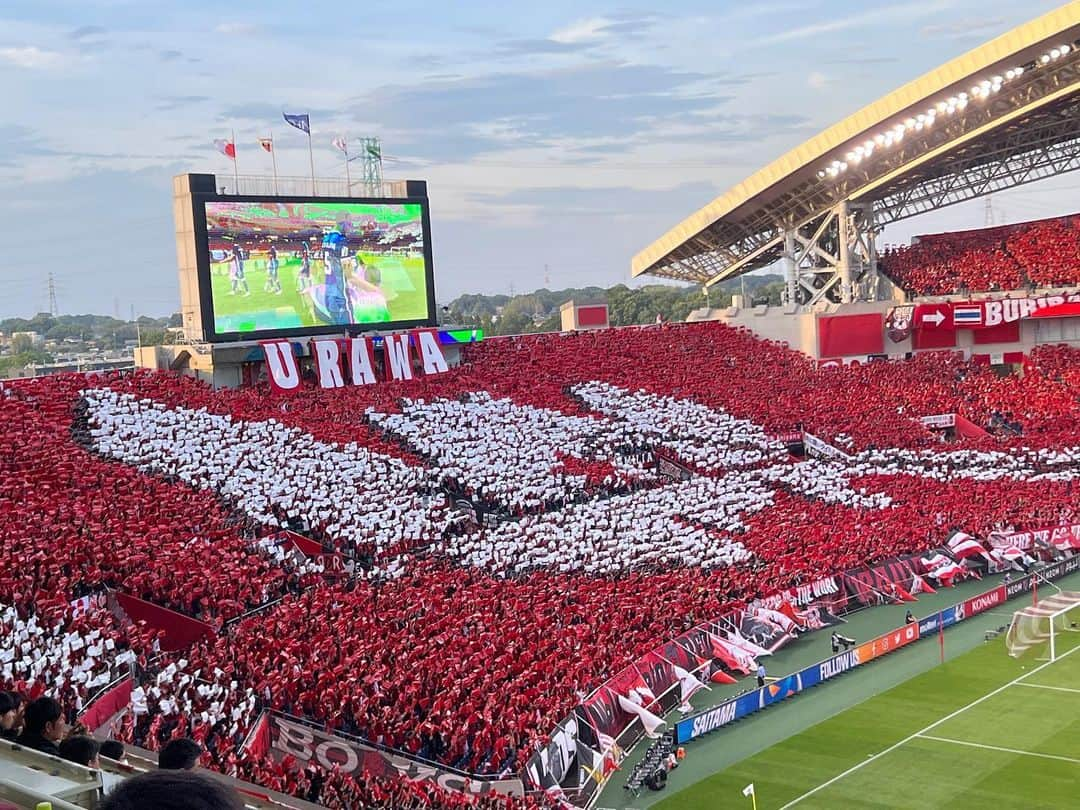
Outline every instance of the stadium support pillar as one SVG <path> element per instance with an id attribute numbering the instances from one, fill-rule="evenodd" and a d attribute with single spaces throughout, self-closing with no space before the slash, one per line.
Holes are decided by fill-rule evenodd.
<path id="1" fill-rule="evenodd" d="M 796 260 L 796 231 L 789 229 L 785 229 L 784 234 L 783 263 L 788 303 L 797 302 L 798 274 Z"/>
<path id="2" fill-rule="evenodd" d="M 837 244 L 837 265 L 836 269 L 839 277 L 839 283 L 841 303 L 852 303 L 852 275 L 851 268 L 852 226 L 848 204 L 846 200 L 841 202 L 836 206 L 835 213 L 838 225 Z"/>

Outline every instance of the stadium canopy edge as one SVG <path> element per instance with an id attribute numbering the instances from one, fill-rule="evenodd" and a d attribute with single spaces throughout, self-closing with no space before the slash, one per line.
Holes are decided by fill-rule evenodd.
<path id="1" fill-rule="evenodd" d="M 1080 0 L 1075 0 L 984 44 L 893 91 L 791 150 L 682 221 L 632 258 L 631 276 L 651 275 L 708 284 L 772 264 L 783 255 L 785 237 L 847 202 L 871 203 L 877 226 L 1080 167 Z"/>

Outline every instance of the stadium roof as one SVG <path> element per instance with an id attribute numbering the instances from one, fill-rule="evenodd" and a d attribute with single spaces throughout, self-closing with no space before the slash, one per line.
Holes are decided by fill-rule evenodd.
<path id="1" fill-rule="evenodd" d="M 842 201 L 873 202 L 878 225 L 1080 167 L 1080 0 L 1076 0 L 990 41 L 885 96 L 790 151 L 681 222 L 633 258 L 632 276 L 651 275 L 708 284 L 770 265 L 781 256 L 784 232 L 810 223 Z"/>

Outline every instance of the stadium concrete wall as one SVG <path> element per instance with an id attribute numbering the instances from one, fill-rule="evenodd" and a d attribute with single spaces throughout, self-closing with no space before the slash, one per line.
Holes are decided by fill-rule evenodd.
<path id="1" fill-rule="evenodd" d="M 819 350 L 819 318 L 880 313 L 884 319 L 897 304 L 890 301 L 845 304 L 821 303 L 811 307 L 777 306 L 699 310 L 691 313 L 687 320 L 693 322 L 719 320 L 733 327 L 745 327 L 762 338 L 784 343 L 814 359 L 823 359 Z M 944 347 L 965 353 L 965 357 L 976 355 L 990 355 L 993 362 L 1004 362 L 998 358 L 1006 353 L 1022 352 L 1027 355 L 1036 345 L 1066 343 L 1080 347 L 1080 317 L 1033 319 L 1020 321 L 1018 340 L 1005 342 L 976 342 L 979 332 L 966 329 L 955 330 L 955 344 Z M 883 352 L 889 359 L 900 359 L 909 353 L 941 349 L 940 344 L 919 346 L 912 335 L 897 343 L 885 336 Z M 972 296 L 973 300 L 1007 297 L 1024 297 L 1028 292 L 1019 291 L 1009 294 Z M 920 303 L 926 302 L 968 300 L 959 296 L 920 299 Z M 866 355 L 846 355 L 841 359 L 865 361 Z M 984 341 L 989 337 L 982 334 L 977 340 Z"/>

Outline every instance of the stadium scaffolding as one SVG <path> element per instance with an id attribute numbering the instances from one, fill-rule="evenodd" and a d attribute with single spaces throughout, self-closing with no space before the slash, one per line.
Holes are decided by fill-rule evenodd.
<path id="1" fill-rule="evenodd" d="M 633 257 L 632 276 L 652 275 L 708 286 L 783 261 L 788 302 L 812 304 L 826 297 L 834 301 L 876 300 L 879 295 L 875 238 L 882 225 L 1080 168 L 1080 0 L 1074 1 L 996 38 L 892 92 L 790 151 L 684 220 Z"/>

